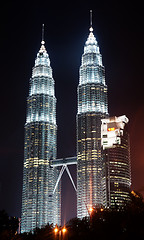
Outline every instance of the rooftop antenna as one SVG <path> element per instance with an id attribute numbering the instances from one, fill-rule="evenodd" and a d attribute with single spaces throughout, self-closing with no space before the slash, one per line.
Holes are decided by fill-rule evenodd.
<path id="1" fill-rule="evenodd" d="M 44 24 L 42 24 L 42 42 L 40 43 L 44 44 L 45 43 L 44 40 Z"/>
<path id="2" fill-rule="evenodd" d="M 92 24 L 92 10 L 90 10 L 90 31 L 92 32 L 93 31 Z"/>

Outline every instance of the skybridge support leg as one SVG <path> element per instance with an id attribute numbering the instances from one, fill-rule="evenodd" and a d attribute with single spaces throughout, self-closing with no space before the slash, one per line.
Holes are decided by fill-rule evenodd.
<path id="1" fill-rule="evenodd" d="M 59 175 L 56 183 L 54 188 L 53 193 L 54 194 L 60 180 L 66 167 L 66 165 L 63 165 L 62 167 Z"/>
<path id="2" fill-rule="evenodd" d="M 69 177 L 76 192 L 77 192 L 77 190 L 75 184 L 73 180 L 70 172 L 66 164 L 64 164 L 61 169 L 56 183 L 54 188 L 53 193 L 54 194 L 60 180 L 65 170 L 65 168 L 67 172 Z"/>
<path id="3" fill-rule="evenodd" d="M 77 193 L 77 190 L 74 182 L 71 175 L 69 170 L 66 164 L 66 170 L 68 174 L 74 188 Z"/>

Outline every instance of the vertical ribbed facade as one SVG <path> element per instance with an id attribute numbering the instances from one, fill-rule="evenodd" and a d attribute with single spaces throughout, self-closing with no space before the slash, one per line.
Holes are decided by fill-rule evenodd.
<path id="1" fill-rule="evenodd" d="M 61 205 L 60 183 L 54 195 L 53 192 L 54 187 L 58 174 L 58 170 L 50 166 L 50 160 L 56 159 L 57 149 L 57 145 L 56 141 L 57 137 L 56 112 L 56 100 L 54 86 L 54 81 L 50 64 L 50 60 L 43 41 L 42 41 L 40 51 L 39 49 L 32 72 L 32 76 L 30 80 L 30 84 L 29 95 L 27 99 L 27 113 L 25 127 L 24 159 L 23 178 L 22 206 L 21 227 L 21 232 L 26 232 L 33 231 L 36 227 L 40 228 L 48 223 L 60 224 L 61 214 L 61 210 L 60 203 Z"/>
<path id="2" fill-rule="evenodd" d="M 93 29 L 91 26 L 89 35 L 84 47 L 84 52 L 82 56 L 82 62 L 81 60 L 79 83 L 77 91 L 78 97 L 78 108 L 76 120 L 77 120 L 77 217 L 80 218 L 85 217 L 88 213 L 88 209 L 93 206 L 100 205 L 102 204 L 102 164 L 101 141 L 101 119 L 107 117 L 108 115 L 107 90 L 107 86 L 105 82 L 105 71 L 104 67 L 102 63 L 102 57 L 99 50 L 99 47 L 93 33 Z"/>

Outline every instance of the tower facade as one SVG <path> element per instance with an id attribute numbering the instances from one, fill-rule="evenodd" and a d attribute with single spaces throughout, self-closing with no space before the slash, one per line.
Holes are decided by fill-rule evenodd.
<path id="1" fill-rule="evenodd" d="M 102 119 L 101 132 L 101 137 L 103 153 L 103 176 L 102 180 L 103 184 L 103 202 L 105 207 L 122 207 L 124 203 L 130 200 L 130 194 L 129 196 L 130 191 L 131 181 L 130 160 L 130 156 L 129 137 L 127 126 L 129 120 L 125 115 L 118 117 L 111 117 L 106 119 Z"/>
<path id="2" fill-rule="evenodd" d="M 45 47 L 45 42 L 42 40 L 40 49 L 35 60 L 35 64 L 32 71 L 32 75 L 30 82 L 29 95 L 27 99 L 27 113 L 25 127 L 24 157 L 23 180 L 22 205 L 21 228 L 21 232 L 26 232 L 33 231 L 36 227 L 40 228 L 48 223 L 60 224 L 61 214 L 60 199 L 61 201 L 60 192 L 60 184 L 53 195 L 53 191 L 58 175 L 59 170 L 50 166 L 51 160 L 56 159 L 57 149 L 57 145 L 56 141 L 57 137 L 56 112 L 56 100 L 54 86 L 54 80 L 52 74 L 52 69 L 50 65 L 50 59 Z"/>
<path id="3" fill-rule="evenodd" d="M 102 164 L 101 141 L 101 119 L 107 117 L 108 115 L 107 90 L 107 86 L 105 82 L 105 71 L 104 67 L 102 63 L 102 58 L 97 41 L 93 33 L 93 28 L 91 26 L 89 35 L 84 47 L 84 51 L 79 72 L 79 83 L 77 91 L 78 97 L 78 105 L 76 121 L 77 121 L 77 217 L 80 218 L 84 217 L 89 214 L 89 208 L 93 206 L 100 205 L 102 204 Z"/>

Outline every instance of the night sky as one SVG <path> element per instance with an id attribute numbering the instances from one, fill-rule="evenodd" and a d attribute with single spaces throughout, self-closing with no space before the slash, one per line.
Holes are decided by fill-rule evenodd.
<path id="1" fill-rule="evenodd" d="M 109 110 L 110 116 L 114 115 L 119 116 L 124 114 L 130 119 L 129 126 L 131 149 L 132 189 L 139 191 L 144 194 L 144 87 L 144 35 L 143 2 L 135 1 L 113 1 L 95 1 L 90 4 L 83 1 L 72 2 L 30 1 L 28 3 L 21 1 L 6 1 L 1 5 L 0 34 L 0 111 L 1 114 L 0 121 L 1 130 L 0 133 L 0 210 L 5 209 L 9 215 L 20 217 L 23 167 L 24 127 L 26 115 L 26 99 L 28 95 L 29 85 L 29 81 L 37 52 L 39 51 L 41 40 L 41 27 L 44 22 L 45 26 L 45 45 L 50 58 L 55 84 L 55 88 L 57 101 L 58 149 L 58 158 L 72 156 L 76 156 L 76 123 L 75 123 L 77 108 L 77 87 L 79 79 L 79 69 L 84 45 L 89 33 L 89 10 L 93 9 L 93 22 L 94 34 L 99 44 L 106 72 L 106 82 L 108 86 L 108 94 Z M 76 195 L 70 181 L 65 173 L 63 177 L 62 186 L 62 209 L 63 221 L 76 216 Z M 70 170 L 76 182 L 76 167 L 71 165 Z"/>

